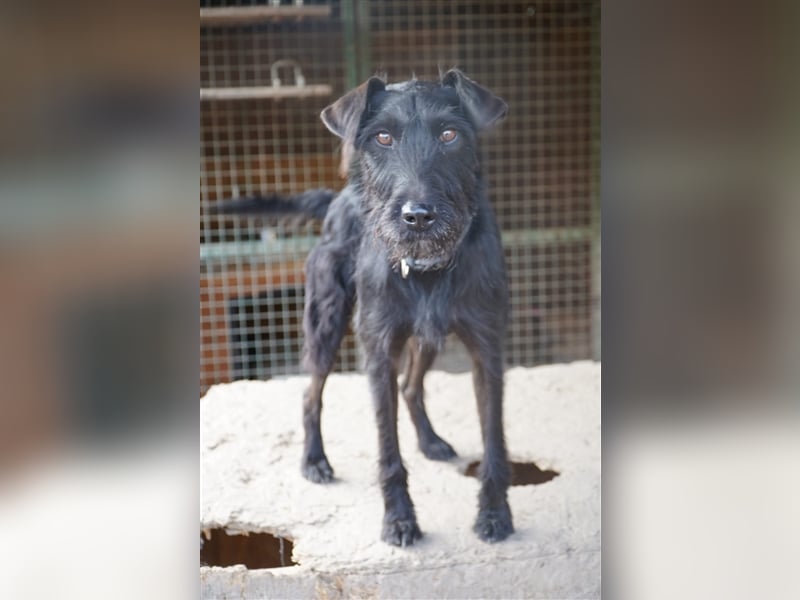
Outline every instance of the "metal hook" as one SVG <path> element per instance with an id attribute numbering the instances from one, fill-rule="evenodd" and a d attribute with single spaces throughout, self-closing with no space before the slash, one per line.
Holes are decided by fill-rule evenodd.
<path id="1" fill-rule="evenodd" d="M 289 59 L 282 59 L 274 62 L 270 67 L 271 73 L 272 87 L 280 87 L 282 83 L 278 72 L 281 67 L 293 67 L 295 84 L 298 87 L 304 87 L 306 83 L 300 66 L 296 61 Z"/>

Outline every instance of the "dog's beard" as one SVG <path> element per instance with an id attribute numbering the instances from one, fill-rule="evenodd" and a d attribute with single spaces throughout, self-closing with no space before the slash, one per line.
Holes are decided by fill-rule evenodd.
<path id="1" fill-rule="evenodd" d="M 405 229 L 400 225 L 386 218 L 380 219 L 375 229 L 376 235 L 386 250 L 392 268 L 410 269 L 416 271 L 433 271 L 447 268 L 453 261 L 459 245 L 465 235 L 472 219 L 466 218 L 454 218 L 446 222 L 440 219 L 431 229 L 423 232 L 415 232 Z"/>

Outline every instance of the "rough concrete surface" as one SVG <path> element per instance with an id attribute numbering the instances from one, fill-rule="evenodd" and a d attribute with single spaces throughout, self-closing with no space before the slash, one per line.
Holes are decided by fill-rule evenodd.
<path id="1" fill-rule="evenodd" d="M 302 376 L 265 382 L 245 381 L 211 387 L 201 402 L 201 528 L 225 527 L 229 532 L 265 531 L 293 539 L 296 566 L 272 569 L 200 567 L 202 598 L 595 598 L 600 596 L 600 363 L 580 362 L 570 364 L 508 369 L 505 379 L 505 427 L 510 459 L 556 470 L 561 474 L 545 484 L 510 487 L 509 496 L 516 532 L 506 541 L 491 545 L 479 541 L 471 530 L 477 507 L 478 480 L 461 474 L 469 462 L 480 459 L 481 439 L 470 375 L 433 371 L 425 378 L 428 411 L 437 432 L 454 446 L 460 458 L 449 462 L 429 462 L 417 448 L 416 435 L 405 407 L 399 413 L 400 444 L 423 538 L 411 548 L 394 548 L 379 541 L 383 504 L 377 481 L 377 434 L 366 379 L 361 375 L 331 375 L 325 390 L 322 425 L 327 455 L 335 471 L 336 482 L 318 486 L 303 479 L 299 469 L 302 445 L 301 398 L 308 379 Z"/>

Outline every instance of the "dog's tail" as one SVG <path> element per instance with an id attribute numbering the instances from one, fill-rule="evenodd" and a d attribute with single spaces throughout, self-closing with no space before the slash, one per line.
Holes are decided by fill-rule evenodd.
<path id="1" fill-rule="evenodd" d="M 284 195 L 276 194 L 240 197 L 213 203 L 209 208 L 210 214 L 230 214 L 253 215 L 271 214 L 275 215 L 304 214 L 316 219 L 324 219 L 330 204 L 338 193 L 329 189 L 315 189 L 294 195 Z"/>

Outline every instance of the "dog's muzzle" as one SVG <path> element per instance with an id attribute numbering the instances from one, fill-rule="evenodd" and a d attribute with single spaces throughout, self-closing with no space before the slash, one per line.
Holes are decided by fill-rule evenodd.
<path id="1" fill-rule="evenodd" d="M 400 260 L 400 273 L 405 280 L 411 271 L 424 272 L 442 270 L 450 267 L 453 262 L 457 252 L 470 229 L 472 221 L 472 216 L 470 216 L 469 221 L 459 237 L 451 254 L 443 256 L 420 258 L 406 257 Z"/>

